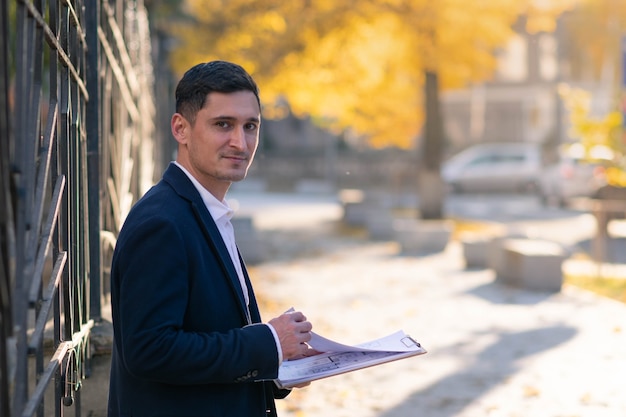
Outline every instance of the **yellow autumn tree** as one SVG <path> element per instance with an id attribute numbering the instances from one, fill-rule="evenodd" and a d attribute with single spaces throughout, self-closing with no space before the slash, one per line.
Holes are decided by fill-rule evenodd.
<path id="1" fill-rule="evenodd" d="M 252 73 L 261 86 L 265 116 L 279 115 L 285 102 L 296 115 L 306 115 L 331 129 L 352 132 L 375 146 L 391 145 L 410 148 L 420 135 L 421 175 L 430 190 L 420 189 L 420 203 L 431 201 L 430 208 L 421 207 L 422 214 L 432 218 L 441 216 L 442 198 L 439 169 L 444 141 L 438 94 L 440 89 L 456 88 L 489 78 L 495 66 L 494 50 L 504 44 L 513 33 L 512 26 L 521 15 L 532 16 L 531 22 L 539 28 L 553 25 L 554 15 L 569 4 L 567 0 L 552 0 L 546 9 L 541 0 L 350 0 L 312 0 L 305 2 L 278 0 L 226 0 L 218 1 L 186 0 L 186 10 L 196 23 L 171 27 L 171 32 L 181 40 L 180 47 L 172 55 L 172 63 L 179 72 L 197 62 L 218 59 L 231 60 L 240 63 Z"/>
<path id="2" fill-rule="evenodd" d="M 607 183 L 613 186 L 626 187 L 626 144 L 624 140 L 623 117 L 621 112 L 616 110 L 600 115 L 594 115 L 591 111 L 591 93 L 583 89 L 562 85 L 559 91 L 563 99 L 569 114 L 571 125 L 570 136 L 578 140 L 575 144 L 580 144 L 584 150 L 584 157 L 589 160 L 598 159 L 594 151 L 599 150 L 608 150 L 601 156 L 607 158 L 609 163 L 606 174 Z"/>
<path id="3" fill-rule="evenodd" d="M 493 50 L 504 43 L 511 34 L 511 25 L 524 10 L 525 2 L 518 0 L 501 0 L 495 3 L 476 0 L 335 1 L 323 0 L 304 2 L 235 0 L 206 2 L 201 0 L 188 0 L 186 4 L 189 14 L 195 17 L 197 24 L 176 27 L 172 30 L 182 41 L 181 46 L 172 55 L 173 66 L 180 71 L 197 62 L 219 58 L 239 62 L 255 76 L 262 88 L 264 104 L 268 115 L 273 115 L 272 108 L 286 100 L 295 115 L 307 115 L 336 129 L 349 129 L 366 138 L 375 146 L 394 145 L 404 147 L 412 146 L 422 127 L 424 120 L 422 88 L 425 68 L 437 69 L 442 88 L 457 87 L 489 77 L 494 65 Z"/>

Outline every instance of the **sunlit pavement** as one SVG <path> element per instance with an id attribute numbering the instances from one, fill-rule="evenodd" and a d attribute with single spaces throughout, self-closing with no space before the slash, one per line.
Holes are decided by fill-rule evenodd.
<path id="1" fill-rule="evenodd" d="M 402 329 L 422 343 L 429 354 L 319 381 L 279 402 L 280 416 L 371 417 L 476 417 L 480 416 L 537 417 L 621 417 L 626 415 L 626 397 L 622 394 L 626 381 L 626 305 L 567 286 L 557 294 L 531 292 L 495 284 L 491 270 L 465 270 L 458 244 L 451 243 L 444 253 L 419 257 L 402 255 L 394 241 L 372 242 L 362 235 L 343 235 L 336 233 L 342 213 L 337 202 L 327 197 L 306 202 L 312 196 L 275 196 L 272 204 L 264 197 L 255 203 L 251 197 L 239 196 L 240 210 L 253 208 L 263 241 L 272 254 L 267 261 L 249 268 L 266 319 L 292 306 L 305 312 L 318 333 L 348 344 L 360 343 Z M 584 217 L 575 220 L 583 224 L 589 220 Z M 567 230 L 573 227 L 564 225 L 553 226 Z"/>
<path id="2" fill-rule="evenodd" d="M 236 210 L 236 214 L 240 216 L 251 216 L 257 229 L 264 230 L 297 229 L 317 226 L 320 222 L 339 220 L 342 214 L 342 208 L 336 195 L 332 194 L 269 193 L 248 192 L 230 192 L 227 197 L 229 204 Z"/>
<path id="3" fill-rule="evenodd" d="M 564 245 L 568 250 L 584 252 L 591 256 L 595 249 L 593 240 L 596 229 L 596 221 L 593 215 L 581 211 L 542 206 L 537 197 L 530 195 L 451 195 L 445 201 L 444 208 L 445 216 L 459 219 L 494 222 L 505 225 L 513 233 L 522 233 L 532 238 L 548 239 Z M 281 230 L 311 228 L 325 222 L 340 221 L 343 214 L 341 203 L 336 194 L 310 193 L 272 193 L 241 191 L 230 192 L 228 198 L 232 206 L 237 209 L 237 216 L 252 216 L 255 226 L 260 230 Z M 615 239 L 605 248 L 604 260 L 614 263 L 626 263 L 626 221 L 617 221 L 610 225 L 610 232 Z M 418 197 L 408 194 L 401 196 L 389 196 L 400 206 L 416 207 Z"/>

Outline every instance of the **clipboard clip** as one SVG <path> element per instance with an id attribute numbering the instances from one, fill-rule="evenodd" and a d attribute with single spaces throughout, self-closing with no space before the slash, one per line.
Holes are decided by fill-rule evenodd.
<path id="1" fill-rule="evenodd" d="M 401 340 L 403 344 L 407 347 L 416 346 L 421 348 L 421 344 L 414 339 L 409 335 L 405 335 Z"/>

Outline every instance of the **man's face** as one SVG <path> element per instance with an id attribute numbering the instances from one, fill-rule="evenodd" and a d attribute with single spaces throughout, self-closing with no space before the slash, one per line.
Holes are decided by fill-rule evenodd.
<path id="1" fill-rule="evenodd" d="M 255 154 L 258 144 L 261 119 L 259 106 L 255 95 L 247 90 L 233 93 L 210 93 L 203 108 L 198 112 L 193 127 L 185 118 L 179 117 L 183 127 L 182 141 L 177 135 L 177 139 L 180 144 L 178 161 L 207 189 L 219 198 L 223 198 L 231 182 L 244 179 Z M 176 115 L 173 120 L 173 132 L 175 123 Z"/>

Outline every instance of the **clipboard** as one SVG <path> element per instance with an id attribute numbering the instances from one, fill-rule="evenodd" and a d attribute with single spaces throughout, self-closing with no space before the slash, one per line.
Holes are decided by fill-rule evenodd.
<path id="1" fill-rule="evenodd" d="M 314 349 L 322 353 L 312 356 L 296 360 L 284 361 L 279 368 L 278 378 L 274 382 L 281 388 L 290 388 L 297 385 L 386 363 L 424 354 L 428 352 L 413 338 L 401 330 L 386 336 L 353 346 L 342 344 L 331 340 L 312 332 L 312 339 L 308 344 Z"/>

